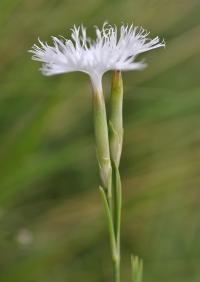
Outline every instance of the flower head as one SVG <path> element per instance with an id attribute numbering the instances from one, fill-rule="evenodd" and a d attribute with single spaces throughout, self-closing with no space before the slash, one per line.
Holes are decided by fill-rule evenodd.
<path id="1" fill-rule="evenodd" d="M 98 89 L 101 85 L 101 78 L 104 73 L 110 70 L 118 70 L 122 71 L 142 69 L 146 66 L 143 62 L 135 62 L 135 58 L 141 53 L 157 48 L 165 46 L 165 42 L 160 42 L 159 36 L 152 39 L 148 38 L 149 33 L 142 28 L 126 25 L 122 25 L 118 32 L 117 26 L 112 26 L 105 23 L 101 30 L 96 26 L 96 40 L 92 40 L 87 37 L 86 30 L 83 26 L 79 27 L 74 26 L 71 35 L 71 39 L 52 37 L 53 41 L 53 47 L 39 40 L 40 46 L 35 44 L 30 51 L 33 55 L 32 59 L 43 62 L 41 70 L 44 75 L 52 75 L 70 72 L 79 71 L 87 73 L 91 78 L 93 86 Z"/>

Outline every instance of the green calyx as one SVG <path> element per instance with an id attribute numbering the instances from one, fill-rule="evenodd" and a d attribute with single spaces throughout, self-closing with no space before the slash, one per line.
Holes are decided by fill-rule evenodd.
<path id="1" fill-rule="evenodd" d="M 94 91 L 93 96 L 94 127 L 96 143 L 96 149 L 98 162 L 99 166 L 100 174 L 102 185 L 107 190 L 109 186 L 110 188 L 111 170 L 110 151 L 109 146 L 108 131 L 107 120 L 106 111 L 103 93 L 99 91 Z"/>

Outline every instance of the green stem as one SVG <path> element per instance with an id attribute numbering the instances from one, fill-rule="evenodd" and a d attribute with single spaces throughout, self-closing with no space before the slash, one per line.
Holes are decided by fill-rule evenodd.
<path id="1" fill-rule="evenodd" d="M 112 256 L 113 266 L 113 270 L 114 282 L 120 282 L 120 227 L 118 230 L 118 234 L 116 235 L 114 227 L 114 219 L 119 217 L 118 216 L 117 213 L 120 215 L 121 215 L 121 210 L 120 213 L 118 209 L 118 212 L 117 209 L 113 209 L 113 217 L 112 215 L 112 211 L 109 205 L 108 199 L 107 195 L 105 191 L 102 187 L 100 187 L 100 191 L 102 198 L 104 206 L 105 213 L 107 218 L 108 227 L 110 239 L 110 243 Z"/>
<path id="2" fill-rule="evenodd" d="M 114 199 L 114 217 L 115 233 L 116 241 L 118 248 L 118 252 L 120 255 L 120 237 L 121 219 L 121 204 L 122 200 L 121 185 L 121 180 L 119 170 L 115 164 L 113 164 L 114 179 L 113 183 Z"/>
<path id="3" fill-rule="evenodd" d="M 113 264 L 114 272 L 114 282 L 120 282 L 120 259 L 119 259 L 115 261 L 114 262 L 114 266 Z"/>
<path id="4" fill-rule="evenodd" d="M 116 245 L 117 259 L 113 262 L 114 264 L 114 280 L 115 282 L 119 282 L 120 280 L 120 242 L 121 214 L 121 183 L 119 171 L 116 165 L 114 163 L 113 166 L 114 177 L 113 186 L 114 196 L 113 203 L 114 201 L 113 208 L 113 221 L 114 221 Z"/>
<path id="5" fill-rule="evenodd" d="M 122 116 L 122 111 L 123 89 L 121 74 L 120 72 L 115 72 L 114 75 L 110 100 L 111 107 L 109 123 L 109 133 L 108 129 L 106 111 L 104 96 L 101 87 L 97 89 L 93 88 L 93 102 L 94 124 L 95 135 L 96 143 L 97 157 L 99 165 L 100 174 L 102 185 L 100 189 L 101 194 L 107 219 L 112 257 L 114 282 L 120 282 L 120 235 L 121 213 L 121 183 L 119 171 L 118 169 L 121 155 L 123 135 Z"/>
<path id="6" fill-rule="evenodd" d="M 114 282 L 120 282 L 120 241 L 122 198 L 121 179 L 119 171 L 119 167 L 121 156 L 123 141 L 123 83 L 121 73 L 120 71 L 115 71 L 113 75 L 110 99 L 109 128 L 109 132 L 108 130 L 107 117 L 104 97 L 101 86 L 93 89 L 93 101 L 94 123 L 97 156 L 102 186 L 100 186 L 100 190 L 107 219 L 113 266 L 113 278 Z M 143 263 L 136 257 L 132 257 L 132 282 L 142 282 Z"/>
<path id="7" fill-rule="evenodd" d="M 105 190 L 101 187 L 100 186 L 100 190 L 103 202 L 106 215 L 108 224 L 108 228 L 109 232 L 111 249 L 113 265 L 113 268 L 114 282 L 120 282 L 120 236 L 121 214 L 121 184 L 119 171 L 115 164 L 114 163 L 112 167 L 113 175 L 113 183 L 112 181 L 113 186 L 112 203 L 112 207 L 110 206 L 109 201 L 108 195 Z"/>

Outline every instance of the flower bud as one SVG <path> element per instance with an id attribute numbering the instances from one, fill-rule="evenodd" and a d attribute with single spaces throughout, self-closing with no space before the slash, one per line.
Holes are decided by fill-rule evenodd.
<path id="1" fill-rule="evenodd" d="M 111 90 L 110 103 L 110 117 L 109 122 L 110 144 L 110 152 L 112 161 L 113 161 L 118 168 L 119 165 L 121 156 L 123 139 L 123 116 L 122 112 L 123 104 L 123 83 L 121 73 L 120 71 L 115 71 L 113 75 L 112 82 Z"/>

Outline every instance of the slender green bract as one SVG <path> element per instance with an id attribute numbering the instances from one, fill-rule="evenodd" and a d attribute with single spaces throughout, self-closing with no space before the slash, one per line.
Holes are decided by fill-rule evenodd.
<path id="1" fill-rule="evenodd" d="M 101 181 L 101 186 L 99 187 L 103 203 L 108 225 L 113 266 L 113 276 L 114 282 L 120 282 L 120 240 L 121 218 L 122 196 L 121 181 L 119 169 L 123 140 L 123 85 L 121 72 L 115 71 L 112 78 L 111 93 L 109 99 L 109 113 L 108 122 L 103 92 L 100 90 L 94 90 L 93 97 L 94 128 L 95 133 L 97 157 L 98 161 Z M 132 257 L 132 282 L 142 282 L 142 262 L 138 258 Z"/>

